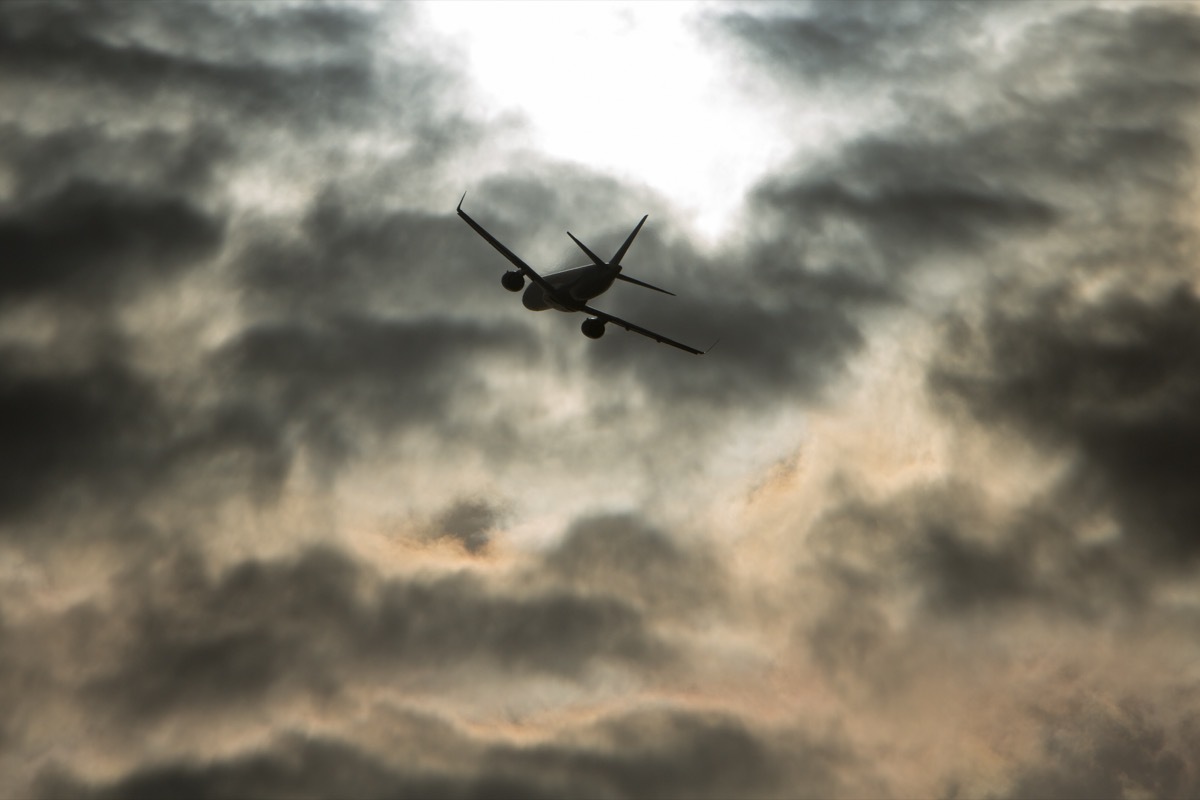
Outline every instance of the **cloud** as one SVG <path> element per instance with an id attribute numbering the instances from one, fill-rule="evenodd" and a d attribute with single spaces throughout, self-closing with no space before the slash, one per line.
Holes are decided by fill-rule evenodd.
<path id="1" fill-rule="evenodd" d="M 897 275 L 946 262 L 958 269 L 1007 269 L 1028 259 L 1029 244 L 1052 242 L 1050 234 L 1076 235 L 1086 243 L 1075 248 L 1081 259 L 1124 251 L 1123 258 L 1164 259 L 1175 268 L 1186 264 L 1186 254 L 1170 251 L 1190 225 L 1186 202 L 1194 169 L 1190 112 L 1200 87 L 1193 79 L 1197 33 L 1195 15 L 1148 7 L 1129 14 L 1093 9 L 1030 23 L 1029 34 L 1019 39 L 1012 59 L 991 60 L 968 88 L 950 90 L 937 79 L 904 84 L 913 93 L 930 87 L 940 94 L 910 96 L 898 114 L 886 115 L 871 132 L 814 155 L 803 151 L 792 170 L 762 182 L 753 196 L 761 212 L 776 216 L 792 234 L 790 241 L 815 264 L 838 264 L 866 275 Z M 1166 27 L 1173 30 L 1152 64 L 1130 59 L 1128 68 L 1114 66 L 1136 49 L 1149 46 Z M 885 11 L 850 15 L 854 26 L 873 29 L 872 18 L 893 16 L 890 4 Z M 764 22 L 758 35 L 769 39 L 779 34 Z M 1059 78 L 1053 82 L 1036 79 L 1052 70 Z M 896 52 L 910 52 L 909 43 L 896 42 Z M 1015 257 L 1006 252 L 1018 241 L 1022 249 Z M 1097 234 L 1105 231 L 1124 232 L 1115 238 Z M 788 68 L 773 62 L 766 71 Z"/>
<path id="2" fill-rule="evenodd" d="M 490 533 L 504 515 L 502 509 L 484 499 L 461 499 L 443 511 L 434 524 L 432 535 L 435 539 L 444 538 L 458 542 L 464 550 L 472 554 L 478 554 L 486 551 L 490 543 Z"/>
<path id="3" fill-rule="evenodd" d="M 170 192 L 177 195 L 196 194 L 211 186 L 216 175 L 234 153 L 231 138 L 217 128 L 202 124 L 183 131 L 153 126 L 135 132 L 117 132 L 96 123 L 78 122 L 44 133 L 13 122 L 0 127 L 0 139 L 4 144 L 7 167 L 14 175 L 13 196 L 27 202 L 52 195 L 68 184 L 80 183 L 147 191 Z"/>
<path id="4" fill-rule="evenodd" d="M 141 721 L 179 713 L 234 712 L 246 702 L 264 703 L 277 692 L 339 693 L 348 674 L 402 677 L 404 671 L 443 670 L 449 673 L 474 673 L 480 681 L 489 672 L 579 676 L 594 662 L 649 666 L 667 662 L 672 649 L 653 632 L 640 612 L 616 591 L 583 596 L 560 584 L 529 591 L 483 574 L 462 571 L 428 576 L 385 576 L 331 548 L 314 548 L 280 560 L 247 560 L 218 571 L 187 551 L 148 571 L 126 574 L 112 602 L 112 624 L 91 640 L 96 649 L 117 655 L 98 658 L 96 664 L 113 663 L 87 680 L 84 691 L 92 703 Z"/>
<path id="5" fill-rule="evenodd" d="M 40 353 L 13 349 L 0 355 L 0 403 L 6 447 L 0 461 L 4 487 L 0 494 L 0 516 L 12 520 L 40 511 L 66 513 L 83 509 L 120 508 L 146 501 L 158 491 L 200 478 L 212 465 L 223 463 L 224 475 L 216 483 L 233 482 L 239 492 L 269 493 L 286 472 L 287 456 L 280 448 L 276 429 L 242 406 L 179 408 L 168 403 L 157 383 L 118 358 L 103 358 L 82 368 L 48 369 Z"/>
<path id="6" fill-rule="evenodd" d="M 979 12 L 968 14 L 965 6 L 954 4 L 934 10 L 922 3 L 890 3 L 885 6 L 868 3 L 813 4 L 789 8 L 787 12 L 762 15 L 740 11 L 718 17 L 720 29 L 740 43 L 748 53 L 760 60 L 768 70 L 789 78 L 815 82 L 853 82 L 862 84 L 889 76 L 929 79 L 942 71 L 972 66 L 966 49 L 949 44 L 969 37 L 979 25 Z"/>
<path id="7" fill-rule="evenodd" d="M 544 567 L 554 578 L 578 592 L 612 594 L 642 604 L 659 615 L 695 614 L 706 608 L 711 609 L 729 601 L 728 576 L 720 566 L 714 553 L 705 544 L 695 541 L 681 542 L 631 514 L 593 516 L 575 521 L 565 533 L 562 542 L 546 556 Z"/>
<path id="8" fill-rule="evenodd" d="M 403 754 L 376 754 L 343 740 L 292 735 L 279 738 L 266 749 L 204 764 L 179 762 L 144 768 L 106 785 L 89 785 L 64 772 L 46 772 L 39 781 L 43 797 L 155 797 L 164 791 L 213 797 L 237 797 L 282 790 L 302 796 L 321 797 L 349 792 L 362 797 L 418 796 L 431 798 L 516 796 L 525 797 L 676 797 L 680 792 L 695 797 L 828 797 L 840 795 L 839 771 L 846 765 L 846 755 L 830 744 L 798 740 L 789 751 L 728 716 L 663 709 L 622 714 L 571 732 L 562 742 L 528 746 L 482 741 L 448 730 L 437 720 L 411 720 L 437 733 L 414 736 Z M 435 762 L 441 769 L 415 766 Z"/>
<path id="9" fill-rule="evenodd" d="M 62 97 L 93 95 L 94 101 L 112 108 L 132 108 L 148 99 L 160 110 L 185 108 L 179 102 L 185 98 L 201 103 L 218 116 L 275 123 L 320 123 L 323 119 L 358 119 L 374 89 L 372 70 L 354 51 L 367 45 L 374 34 L 368 17 L 348 9 L 299 8 L 268 16 L 246 8 L 238 11 L 212 6 L 150 8 L 133 11 L 118 4 L 103 5 L 82 14 L 72 3 L 22 7 L 6 13 L 0 32 L 3 54 L 0 61 L 14 80 L 58 92 Z"/>
<path id="10" fill-rule="evenodd" d="M 449 207 L 439 212 L 379 209 L 374 196 L 354 197 L 332 185 L 320 193 L 305 214 L 298 231 L 282 236 L 270 227 L 255 236 L 238 259 L 239 281 L 246 291 L 246 305 L 255 315 L 326 316 L 359 313 L 365 308 L 378 309 L 379 313 L 437 308 L 449 316 L 479 315 L 509 295 L 498 293 L 497 269 L 490 270 L 466 228 Z"/>
<path id="11" fill-rule="evenodd" d="M 940 249 L 971 252 L 979 248 L 987 233 L 994 235 L 1048 227 L 1057 218 L 1053 208 L 1044 202 L 1010 191 L 960 185 L 916 175 L 902 176 L 895 186 L 884 185 L 865 190 L 852 189 L 853 172 L 840 178 L 807 176 L 798 185 L 761 187 L 758 192 L 763 204 L 782 212 L 819 236 L 827 226 L 848 225 L 862 230 L 875 242 L 877 252 L 911 258 Z M 894 154 L 898 163 L 911 163 L 910 158 L 923 156 L 913 146 L 904 158 L 899 152 Z M 877 174 L 873 169 L 863 168 L 862 173 Z"/>
<path id="12" fill-rule="evenodd" d="M 232 397 L 282 425 L 331 469 L 371 440 L 417 424 L 439 424 L 451 429 L 455 424 L 443 417 L 447 407 L 456 402 L 465 402 L 464 390 L 476 389 L 468 365 L 491 353 L 510 358 L 531 353 L 534 342 L 528 330 L 514 325 L 496 325 L 439 318 L 419 319 L 383 319 L 368 317 L 347 317 L 326 323 L 262 325 L 245 330 L 213 356 L 214 370 L 234 376 Z"/>
<path id="13" fill-rule="evenodd" d="M 1022 767 L 1004 796 L 1059 798 L 1084 797 L 1126 797 L 1143 792 L 1164 797 L 1184 797 L 1194 794 L 1197 788 L 1197 776 L 1188 756 L 1198 744 L 1196 718 L 1185 714 L 1179 722 L 1163 720 L 1161 713 L 1136 698 L 1129 697 L 1116 704 L 1106 706 L 1088 698 L 1079 698 L 1070 724 L 1050 716 L 1043 720 L 1044 759 Z"/>
<path id="14" fill-rule="evenodd" d="M 167 275 L 216 252 L 222 241 L 222 223 L 177 197 L 76 180 L 63 187 L 59 192 L 15 214 L 0 217 L 0 246 L 13 265 L 0 283 L 0 301 L 25 298 L 49 292 L 62 296 L 72 290 L 83 292 L 88 303 L 98 301 L 131 285 L 138 286 L 160 275 Z"/>
<path id="15" fill-rule="evenodd" d="M 298 793 L 376 796 L 870 796 L 1194 793 L 1193 668 L 1196 461 L 1200 375 L 1195 278 L 1195 16 L 1176 7 L 930 9 L 920 5 L 838 4 L 726 15 L 724 46 L 757 52 L 760 100 L 829 110 L 837 137 L 795 127 L 792 158 L 772 166 L 745 199 L 743 226 L 707 250 L 694 244 L 678 202 L 623 179 L 512 147 L 521 124 L 482 115 L 457 62 L 406 8 L 44 5 L 7 9 L 0 18 L 0 66 L 17 101 L 0 112 L 0 247 L 14 266 L 0 278 L 0 521 L 0 695 L 6 708 L 0 774 L 28 794 L 81 797 Z M 644 212 L 652 216 L 625 262 L 630 274 L 680 293 L 675 299 L 623 285 L 605 296 L 602 308 L 694 345 L 722 344 L 700 360 L 617 330 L 588 342 L 565 314 L 530 315 L 496 284 L 507 264 L 452 213 L 463 188 L 471 214 L 536 267 L 579 263 L 564 228 L 610 253 Z M 744 491 L 775 458 L 790 465 L 759 492 Z"/>
<path id="16" fill-rule="evenodd" d="M 1060 488 L 1064 494 L 1113 510 L 1121 521 L 1123 538 L 1131 548 L 1143 548 L 1171 563 L 1191 561 L 1200 545 L 1191 522 L 1199 511 L 1191 488 L 1199 475 L 1200 417 L 1200 364 L 1194 355 L 1200 351 L 1200 303 L 1190 288 L 1179 287 L 1165 295 L 1144 299 L 1119 291 L 1092 303 L 1062 291 L 1043 293 L 1030 308 L 1016 312 L 993 308 L 978 331 L 956 327 L 955 344 L 948 344 L 948 357 L 930 373 L 930 387 L 951 408 L 957 403 L 983 424 L 1010 426 L 1044 448 L 1065 448 L 1074 458 L 1073 469 Z"/>

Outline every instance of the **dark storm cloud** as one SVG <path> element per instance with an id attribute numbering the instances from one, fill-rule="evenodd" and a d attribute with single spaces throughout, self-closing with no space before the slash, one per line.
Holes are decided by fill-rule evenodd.
<path id="1" fill-rule="evenodd" d="M 83 182 L 184 195 L 193 194 L 208 187 L 220 167 L 227 164 L 234 151 L 230 137 L 217 128 L 202 124 L 180 131 L 152 127 L 137 132 L 117 133 L 100 124 L 82 123 L 47 132 L 35 131 L 16 124 L 0 125 L 0 142 L 4 160 L 14 179 L 14 195 L 23 205 L 56 193 L 69 183 Z"/>
<path id="2" fill-rule="evenodd" d="M 639 384 L 652 390 L 664 404 L 673 404 L 680 410 L 699 407 L 750 408 L 792 397 L 798 402 L 815 400 L 865 342 L 860 326 L 862 309 L 890 304 L 889 291 L 840 272 L 824 276 L 809 271 L 799 255 L 771 248 L 731 254 L 713 261 L 692 253 L 680 244 L 673 258 L 654 245 L 640 242 L 646 249 L 637 262 L 650 265 L 686 261 L 692 272 L 682 287 L 630 268 L 629 274 L 677 289 L 681 297 L 662 300 L 626 291 L 619 312 L 614 298 L 605 309 L 701 348 L 720 343 L 702 362 L 685 358 L 677 352 L 611 327 L 604 340 L 589 348 L 587 357 L 603 375 L 633 375 Z M 737 289 L 721 292 L 717 287 L 733 283 Z"/>
<path id="3" fill-rule="evenodd" d="M 1014 191 L 968 185 L 976 180 L 959 183 L 936 178 L 926 183 L 927 177 L 915 173 L 903 176 L 894 186 L 880 183 L 865 190 L 854 189 L 851 182 L 862 175 L 879 173 L 865 166 L 858 175 L 821 178 L 806 176 L 796 184 L 766 185 L 758 189 L 757 199 L 770 209 L 796 221 L 800 230 L 819 236 L 828 225 L 849 225 L 860 229 L 877 243 L 878 251 L 893 257 L 912 257 L 943 248 L 965 252 L 976 251 L 987 234 L 1010 234 L 1047 227 L 1055 220 L 1055 213 L 1050 205 Z M 908 153 L 894 152 L 897 163 L 920 163 L 933 149 L 922 152 L 910 145 Z"/>
<path id="4" fill-rule="evenodd" d="M 46 495 L 80 481 L 92 480 L 102 485 L 116 483 L 136 484 L 148 477 L 140 442 L 163 423 L 161 406 L 153 389 L 136 375 L 116 364 L 99 365 L 77 373 L 43 375 L 22 370 L 11 353 L 0 371 L 0 424 L 5 444 L 1 458 L 4 479 L 0 480 L 0 516 L 16 515 L 41 502 Z"/>
<path id="5" fill-rule="evenodd" d="M 231 188 L 251 159 L 259 169 L 296 156 L 311 161 L 345 142 L 329 130 L 357 136 L 385 117 L 389 135 L 412 146 L 382 167 L 394 171 L 417 158 L 413 181 L 460 135 L 434 112 L 435 90 L 453 84 L 453 74 L 424 60 L 400 66 L 372 54 L 383 19 L 352 8 L 307 6 L 269 11 L 249 6 L 118 4 L 19 4 L 0 11 L 0 64 L 6 68 L 6 90 L 25 101 L 5 106 L 0 134 L 12 192 L 0 209 L 0 251 L 9 267 L 0 278 L 0 300 L 53 325 L 53 335 L 21 350 L 21 371 L 5 373 L 13 426 L 42 423 L 54 448 L 9 454 L 6 471 L 30 467 L 4 505 L 30 511 L 65 486 L 84 487 L 88 502 L 126 503 L 205 482 L 266 499 L 287 475 L 296 445 L 310 446 L 327 472 L 358 447 L 357 434 L 386 434 L 430 416 L 467 382 L 475 353 L 499 344 L 527 354 L 528 338 L 511 325 L 394 320 L 384 301 L 365 309 L 363 299 L 413 295 L 414 252 L 426 266 L 445 242 L 428 216 L 415 212 L 372 212 L 346 223 L 327 183 L 306 226 L 319 246 L 294 232 L 292 220 L 245 212 Z M 139 303 L 152 299 L 151 290 L 182 289 L 190 301 L 217 307 L 227 286 L 224 256 L 234 256 L 234 278 L 256 274 L 271 300 L 245 304 L 246 320 L 215 353 L 203 351 L 191 319 L 147 331 Z M 378 204 L 378 194 L 348 168 L 339 173 L 360 211 Z M 430 289 L 416 303 L 447 292 L 432 273 L 416 280 Z M 173 342 L 172 364 L 145 357 L 162 342 Z M 336 299 L 348 283 L 355 287 L 343 303 L 300 302 L 306 294 Z M 139 402 L 103 376 L 115 375 L 140 388 Z M 253 258 L 262 251 L 290 268 L 272 272 L 272 258 Z M 401 8 L 385 22 L 408 24 Z M 31 405 L 52 400 L 58 415 Z M 380 277 L 399 275 L 388 294 Z M 222 475 L 244 478 L 237 490 Z"/>
<path id="6" fill-rule="evenodd" d="M 386 319 L 357 316 L 334 319 L 325 325 L 319 322 L 266 324 L 248 328 L 213 357 L 214 369 L 231 380 L 227 392 L 287 428 L 324 460 L 325 466 L 334 467 L 363 444 L 363 434 L 372 439 L 417 423 L 437 424 L 443 434 L 454 435 L 454 422 L 445 415 L 454 402 L 468 403 L 476 379 L 468 368 L 486 354 L 529 355 L 536 344 L 528 330 L 511 324 L 487 324 L 434 317 L 425 319 Z"/>
<path id="7" fill-rule="evenodd" d="M 354 198 L 350 187 L 340 190 L 330 187 L 319 196 L 305 214 L 299 230 L 292 236 L 263 235 L 239 259 L 240 274 L 252 314 L 277 315 L 280 311 L 304 317 L 342 315 L 373 306 L 436 307 L 451 315 L 469 313 L 487 300 L 493 303 L 512 299 L 498 289 L 502 267 L 490 269 L 472 239 L 473 234 L 453 212 L 454 197 L 447 197 L 444 212 L 388 210 L 372 198 Z"/>
<path id="8" fill-rule="evenodd" d="M 222 242 L 223 224 L 179 196 L 87 181 L 72 181 L 50 196 L 8 214 L 0 214 L 0 248 L 9 266 L 0 278 L 0 302 L 48 293 L 81 293 L 80 300 L 97 302 L 130 286 L 137 286 L 159 275 L 167 275 L 214 253 Z"/>
<path id="9" fill-rule="evenodd" d="M 539 798 L 671 798 L 683 796 L 700 798 L 835 797 L 844 793 L 839 774 L 852 760 L 837 746 L 796 736 L 786 737 L 755 731 L 739 719 L 726 715 L 664 709 L 625 713 L 570 732 L 561 743 L 522 746 L 468 737 L 435 720 L 413 719 L 406 724 L 422 730 L 404 751 L 380 755 L 342 740 L 291 735 L 277 739 L 267 749 L 203 763 L 178 762 L 142 768 L 109 784 L 90 785 L 61 770 L 46 770 L 39 781 L 41 797 L 136 798 L 162 796 L 233 798 L 283 792 L 298 797 L 354 796 L 359 797 L 481 798 L 504 797 Z M 432 757 L 437 766 L 424 766 Z"/>
<path id="10" fill-rule="evenodd" d="M 992 309 L 978 331 L 959 323 L 946 346 L 947 358 L 930 373 L 930 388 L 948 406 L 958 405 L 984 424 L 1015 431 L 1046 448 L 1066 450 L 1076 461 L 1061 490 L 1082 505 L 1111 508 L 1122 522 L 1124 540 L 1132 547 L 1145 549 L 1170 562 L 1191 562 L 1200 552 L 1195 523 L 1200 511 L 1195 489 L 1200 473 L 1200 302 L 1190 288 L 1182 288 L 1149 300 L 1119 292 L 1097 302 L 1081 301 L 1067 292 L 1044 291 L 1029 307 L 1015 310 Z"/>
<path id="11" fill-rule="evenodd" d="M 0 250 L 8 267 L 0 278 L 0 304 L 38 301 L 51 311 L 58 302 L 68 303 L 61 316 L 64 324 L 73 325 L 80 312 L 102 311 L 202 267 L 221 252 L 229 232 L 226 211 L 205 196 L 215 174 L 228 164 L 233 151 L 228 136 L 204 124 L 174 132 L 153 126 L 139 131 L 116 132 L 95 122 L 74 124 L 46 132 L 19 123 L 0 126 L 1 159 L 12 176 L 12 195 L 0 207 Z"/>
<path id="12" fill-rule="evenodd" d="M 718 18 L 720 28 L 745 44 L 747 50 L 781 75 L 818 83 L 850 81 L 864 83 L 887 76 L 928 77 L 938 72 L 971 65 L 966 51 L 947 44 L 971 33 L 979 19 L 978 6 L 969 9 L 963 4 L 895 2 L 840 2 L 790 6 L 782 13 L 775 7 L 769 16 L 738 12 Z"/>
<path id="13" fill-rule="evenodd" d="M 38 510 L 78 510 L 82 507 L 135 505 L 184 476 L 195 479 L 214 463 L 230 460 L 221 471 L 244 492 L 269 493 L 286 471 L 287 457 L 282 453 L 274 429 L 245 408 L 227 405 L 213 409 L 172 409 L 154 381 L 113 357 L 77 369 L 46 369 L 41 352 L 13 349 L 0 355 L 0 434 L 6 442 L 0 460 L 0 518 L 14 518 Z M 67 508 L 55 504 L 69 501 Z"/>
<path id="14" fill-rule="evenodd" d="M 966 113 L 937 95 L 910 98 L 903 124 L 849 142 L 829 159 L 765 181 L 753 196 L 761 212 L 782 216 L 796 246 L 805 248 L 818 263 L 838 258 L 854 269 L 877 275 L 922 264 L 930 256 L 993 256 L 1008 240 L 1037 241 L 1036 236 L 1079 225 L 1137 232 L 1135 237 L 1100 237 L 1102 243 L 1163 253 L 1172 246 L 1185 222 L 1166 212 L 1188 193 L 1194 168 L 1189 121 L 1199 93 L 1200 24 L 1194 14 L 1147 8 L 1130 13 L 1090 10 L 1035 25 L 1011 64 L 981 73 Z M 890 15 L 891 5 L 871 4 L 883 11 L 848 15 L 866 31 Z M 878 47 L 904 53 L 908 42 L 883 39 Z M 820 5 L 817 16 L 796 24 L 815 25 L 834 6 Z M 1054 83 L 1038 82 L 1037 75 L 1053 71 L 1062 78 Z M 764 23 L 755 35 L 770 39 L 780 34 Z M 786 71 L 792 68 L 786 59 L 775 59 L 769 69 Z M 1144 50 L 1154 50 L 1154 60 L 1136 56 Z"/>
<path id="15" fill-rule="evenodd" d="M 192 4 L 173 5 L 124 3 L 90 4 L 9 4 L 0 17 L 0 64 L 10 79 L 81 96 L 87 93 L 102 104 L 155 103 L 167 107 L 184 100 L 204 103 L 224 114 L 233 112 L 242 119 L 319 122 L 325 119 L 361 118 L 368 107 L 363 101 L 374 92 L 373 73 L 360 54 L 374 33 L 369 17 L 347 8 L 323 9 L 312 7 L 265 15 L 255 8 Z"/>
<path id="16" fill-rule="evenodd" d="M 22 649 L 33 653 L 1 664 L 11 672 L 59 636 L 71 639 L 75 674 L 83 675 L 80 697 L 91 708 L 148 724 L 181 713 L 224 716 L 250 703 L 297 696 L 337 697 L 349 689 L 348 678 L 370 684 L 372 675 L 400 681 L 427 675 L 486 681 L 489 674 L 582 679 L 592 665 L 605 664 L 634 668 L 645 674 L 681 667 L 681 654 L 660 623 L 696 625 L 726 611 L 732 592 L 726 575 L 706 547 L 682 544 L 631 516 L 589 518 L 573 525 L 564 541 L 509 576 L 466 571 L 387 576 L 333 548 L 309 548 L 289 557 L 244 560 L 218 569 L 197 551 L 161 539 L 157 550 L 142 545 L 128 548 L 133 563 L 113 581 L 113 596 L 100 604 L 81 604 L 33 629 L 17 627 L 18 641 L 42 643 Z M 464 517 L 479 507 L 459 503 L 445 517 Z M 481 524 L 478 519 L 454 519 L 446 524 Z"/>
<path id="17" fill-rule="evenodd" d="M 591 663 L 601 661 L 650 667 L 668 662 L 672 649 L 655 635 L 640 612 L 614 592 L 584 596 L 564 586 L 546 586 L 537 591 L 521 590 L 470 572 L 386 578 L 335 550 L 320 547 L 283 560 L 247 560 L 215 573 L 199 556 L 185 554 L 171 559 L 169 565 L 123 576 L 109 627 L 89 637 L 101 665 L 115 646 L 115 664 L 89 682 L 85 691 L 91 701 L 136 719 L 152 719 L 169 712 L 232 709 L 247 701 L 263 701 L 273 689 L 322 694 L 341 692 L 347 675 L 380 668 L 402 678 L 405 670 L 469 671 L 496 670 L 517 675 L 579 676 Z"/>
<path id="18" fill-rule="evenodd" d="M 1023 505 L 990 503 L 973 479 L 963 478 L 955 481 L 914 487 L 882 498 L 852 496 L 828 508 L 809 533 L 810 552 L 816 562 L 801 572 L 810 590 L 815 612 L 796 629 L 822 667 L 839 683 L 865 685 L 888 694 L 911 677 L 911 663 L 925 636 L 943 624 L 961 632 L 984 619 L 991 625 L 1006 625 L 1033 614 L 1040 620 L 1085 625 L 1148 612 L 1153 580 L 1139 561 L 1126 558 L 1112 542 L 1085 542 L 1080 535 L 1080 515 L 1040 497 Z M 887 611 L 900 602 L 911 609 L 910 617 L 901 623 Z"/>

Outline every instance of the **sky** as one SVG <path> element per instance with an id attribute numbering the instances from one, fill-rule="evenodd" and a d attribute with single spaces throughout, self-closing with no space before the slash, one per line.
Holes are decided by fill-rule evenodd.
<path id="1" fill-rule="evenodd" d="M 1200 636 L 1200 11 L 1188 3 L 113 3 L 0 4 L 0 705 L 0 785 L 9 797 L 829 798 L 1194 797 L 1200 794 Z M 538 270 L 583 264 L 567 229 L 601 254 L 613 252 L 643 214 L 650 217 L 624 261 L 628 274 L 678 293 L 675 298 L 620 283 L 595 305 L 712 353 L 699 358 L 616 329 L 591 342 L 573 315 L 528 312 L 498 282 L 508 264 L 454 214 L 464 191 L 466 211 Z"/>

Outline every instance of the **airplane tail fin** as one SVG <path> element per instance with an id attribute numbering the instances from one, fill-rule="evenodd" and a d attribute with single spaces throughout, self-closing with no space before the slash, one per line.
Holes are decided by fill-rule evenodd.
<path id="1" fill-rule="evenodd" d="M 596 266 L 617 268 L 617 279 L 647 288 L 655 291 L 674 296 L 674 293 L 620 273 L 620 262 L 629 249 L 634 239 L 648 218 L 646 214 L 624 242 L 612 259 L 606 264 L 591 250 L 582 242 L 568 231 L 568 235 Z"/>
<path id="2" fill-rule="evenodd" d="M 610 265 L 619 265 L 621 261 L 626 254 L 634 239 L 648 218 L 648 215 L 645 215 L 628 237 L 617 252 L 609 262 Z"/>
<path id="3" fill-rule="evenodd" d="M 634 239 L 648 218 L 646 214 L 630 234 L 616 253 L 611 260 L 606 263 L 603 261 L 581 241 L 568 231 L 567 234 L 575 243 L 589 258 L 595 265 L 602 266 L 619 266 L 622 259 L 629 249 Z"/>

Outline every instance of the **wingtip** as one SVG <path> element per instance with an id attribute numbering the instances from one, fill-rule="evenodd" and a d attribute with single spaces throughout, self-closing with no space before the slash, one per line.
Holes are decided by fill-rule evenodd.
<path id="1" fill-rule="evenodd" d="M 721 340 L 719 336 L 713 343 L 713 344 L 708 347 L 701 355 L 705 355 L 709 353 L 718 345 Z"/>
<path id="2" fill-rule="evenodd" d="M 464 192 L 456 209 L 457 211 L 461 211 L 461 207 L 464 200 L 465 200 L 465 196 L 466 192 Z"/>

